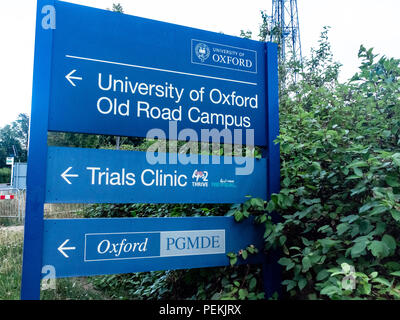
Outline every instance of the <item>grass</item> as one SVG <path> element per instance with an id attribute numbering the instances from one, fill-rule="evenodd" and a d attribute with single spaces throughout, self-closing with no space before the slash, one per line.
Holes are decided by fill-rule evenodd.
<path id="1" fill-rule="evenodd" d="M 15 300 L 19 299 L 20 291 L 20 283 L 22 267 L 22 240 L 23 236 L 22 232 L 4 231 L 3 228 L 0 232 L 0 300 Z"/>
<path id="2" fill-rule="evenodd" d="M 56 289 L 41 290 L 41 300 L 108 300 L 109 298 L 102 292 L 97 290 L 88 282 L 87 278 L 83 277 L 76 278 L 68 278 L 56 279 Z"/>
<path id="3" fill-rule="evenodd" d="M 0 231 L 0 300 L 20 300 L 22 262 L 23 240 L 23 232 L 12 231 L 2 228 Z M 45 282 L 42 282 L 41 299 L 46 300 L 103 300 L 110 299 L 103 292 L 96 290 L 86 277 L 78 278 L 55 279 L 55 288 L 50 288 L 43 290 Z"/>

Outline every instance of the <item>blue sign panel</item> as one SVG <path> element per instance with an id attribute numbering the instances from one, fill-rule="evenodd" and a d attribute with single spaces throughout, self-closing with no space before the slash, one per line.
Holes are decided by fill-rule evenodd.
<path id="1" fill-rule="evenodd" d="M 150 153 L 134 151 L 87 149 L 55 147 L 48 147 L 46 195 L 46 203 L 66 203 L 70 202 L 81 203 L 240 203 L 245 201 L 247 196 L 266 198 L 266 159 L 191 155 L 192 163 L 184 164 L 180 163 L 170 164 L 170 154 L 155 154 L 158 160 L 165 160 L 164 164 L 150 165 L 148 159 Z"/>
<path id="2" fill-rule="evenodd" d="M 225 130 L 224 143 L 245 143 L 246 132 L 252 132 L 255 142 L 247 140 L 247 144 L 266 145 L 266 140 L 265 43 L 185 27 L 61 2 L 57 2 L 57 26 L 54 31 L 52 69 L 52 87 L 49 114 L 49 130 L 127 136 L 147 136 L 149 129 L 156 128 L 162 129 L 168 139 L 184 139 L 169 130 L 169 121 L 177 121 L 178 132 L 189 128 L 196 132 L 195 141 L 221 140 L 218 132 Z M 240 141 L 234 139 L 234 129 L 241 131 Z"/>
<path id="3" fill-rule="evenodd" d="M 261 225 L 255 225 L 251 219 L 241 223 L 236 223 L 233 219 L 226 217 L 204 217 L 202 218 L 122 218 L 100 219 L 53 219 L 45 220 L 44 226 L 45 238 L 43 249 L 43 265 L 50 265 L 55 267 L 57 277 L 121 273 L 219 266 L 229 265 L 229 259 L 226 253 L 235 252 L 252 245 L 259 249 L 259 254 L 249 256 L 246 261 L 239 259 L 239 263 L 262 263 L 263 233 Z"/>

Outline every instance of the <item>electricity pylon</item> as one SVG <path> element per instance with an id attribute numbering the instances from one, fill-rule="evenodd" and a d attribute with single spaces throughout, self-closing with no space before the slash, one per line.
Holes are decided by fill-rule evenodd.
<path id="1" fill-rule="evenodd" d="M 297 0 L 272 0 L 272 10 L 270 40 L 279 44 L 279 56 L 280 62 L 288 61 L 291 58 L 300 63 L 302 62 L 302 55 L 299 24 Z"/>

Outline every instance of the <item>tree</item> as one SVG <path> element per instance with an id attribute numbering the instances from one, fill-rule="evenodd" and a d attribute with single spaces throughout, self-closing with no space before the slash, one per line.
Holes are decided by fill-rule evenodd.
<path id="1" fill-rule="evenodd" d="M 12 125 L 7 125 L 0 130 L 0 168 L 6 167 L 6 157 L 13 156 L 18 156 L 23 153 L 22 148 L 20 142 L 17 137 L 17 135 Z"/>
<path id="2" fill-rule="evenodd" d="M 12 127 L 16 138 L 19 142 L 19 144 L 21 148 L 21 153 L 17 155 L 18 161 L 22 162 L 26 162 L 27 160 L 27 154 L 29 138 L 29 115 L 24 113 L 20 113 L 18 116 L 17 120 L 12 123 Z"/>
<path id="3" fill-rule="evenodd" d="M 14 129 L 18 139 L 20 140 L 21 147 L 26 150 L 28 148 L 29 134 L 29 124 L 30 118 L 29 120 L 29 115 L 24 113 L 20 113 L 18 116 L 17 120 L 13 122 L 13 129 Z"/>
<path id="4" fill-rule="evenodd" d="M 21 113 L 15 121 L 7 125 L 0 129 L 0 168 L 6 166 L 6 157 L 12 156 L 16 158 L 15 160 L 21 162 L 26 162 L 27 160 L 28 137 L 29 129 L 29 117 L 27 114 Z"/>
<path id="5" fill-rule="evenodd" d="M 107 8 L 107 10 L 110 10 L 114 12 L 124 13 L 124 11 L 122 5 L 119 3 L 113 3 L 111 10 L 110 8 Z"/>

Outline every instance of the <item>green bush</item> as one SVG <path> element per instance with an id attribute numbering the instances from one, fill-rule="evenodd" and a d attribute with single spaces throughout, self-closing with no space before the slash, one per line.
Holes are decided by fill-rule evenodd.
<path id="1" fill-rule="evenodd" d="M 215 268 L 158 271 L 106 276 L 96 277 L 92 279 L 93 284 L 98 288 L 104 290 L 106 294 L 112 298 L 117 299 L 152 300 L 177 300 L 186 299 L 203 300 L 216 299 L 227 300 L 262 299 L 264 296 L 262 285 L 260 268 L 257 266 L 243 266 Z"/>
<path id="2" fill-rule="evenodd" d="M 277 211 L 283 216 L 281 222 L 275 225 L 266 219 L 266 249 L 282 247 L 283 255 L 279 262 L 284 268 L 284 286 L 287 292 L 285 296 L 300 299 L 387 299 L 400 298 L 399 224 L 400 218 L 400 60 L 385 57 L 377 58 L 372 49 L 368 50 L 361 46 L 359 53 L 361 61 L 360 71 L 347 84 L 339 84 L 337 80 L 339 65 L 332 62 L 329 45 L 323 32 L 320 48 L 304 66 L 302 80 L 281 90 L 280 113 L 281 134 L 278 140 L 281 151 L 281 192 L 273 196 L 267 206 L 268 212 Z"/>
<path id="3" fill-rule="evenodd" d="M 0 168 L 0 183 L 10 183 L 10 181 L 11 169 L 6 167 L 4 168 Z"/>

